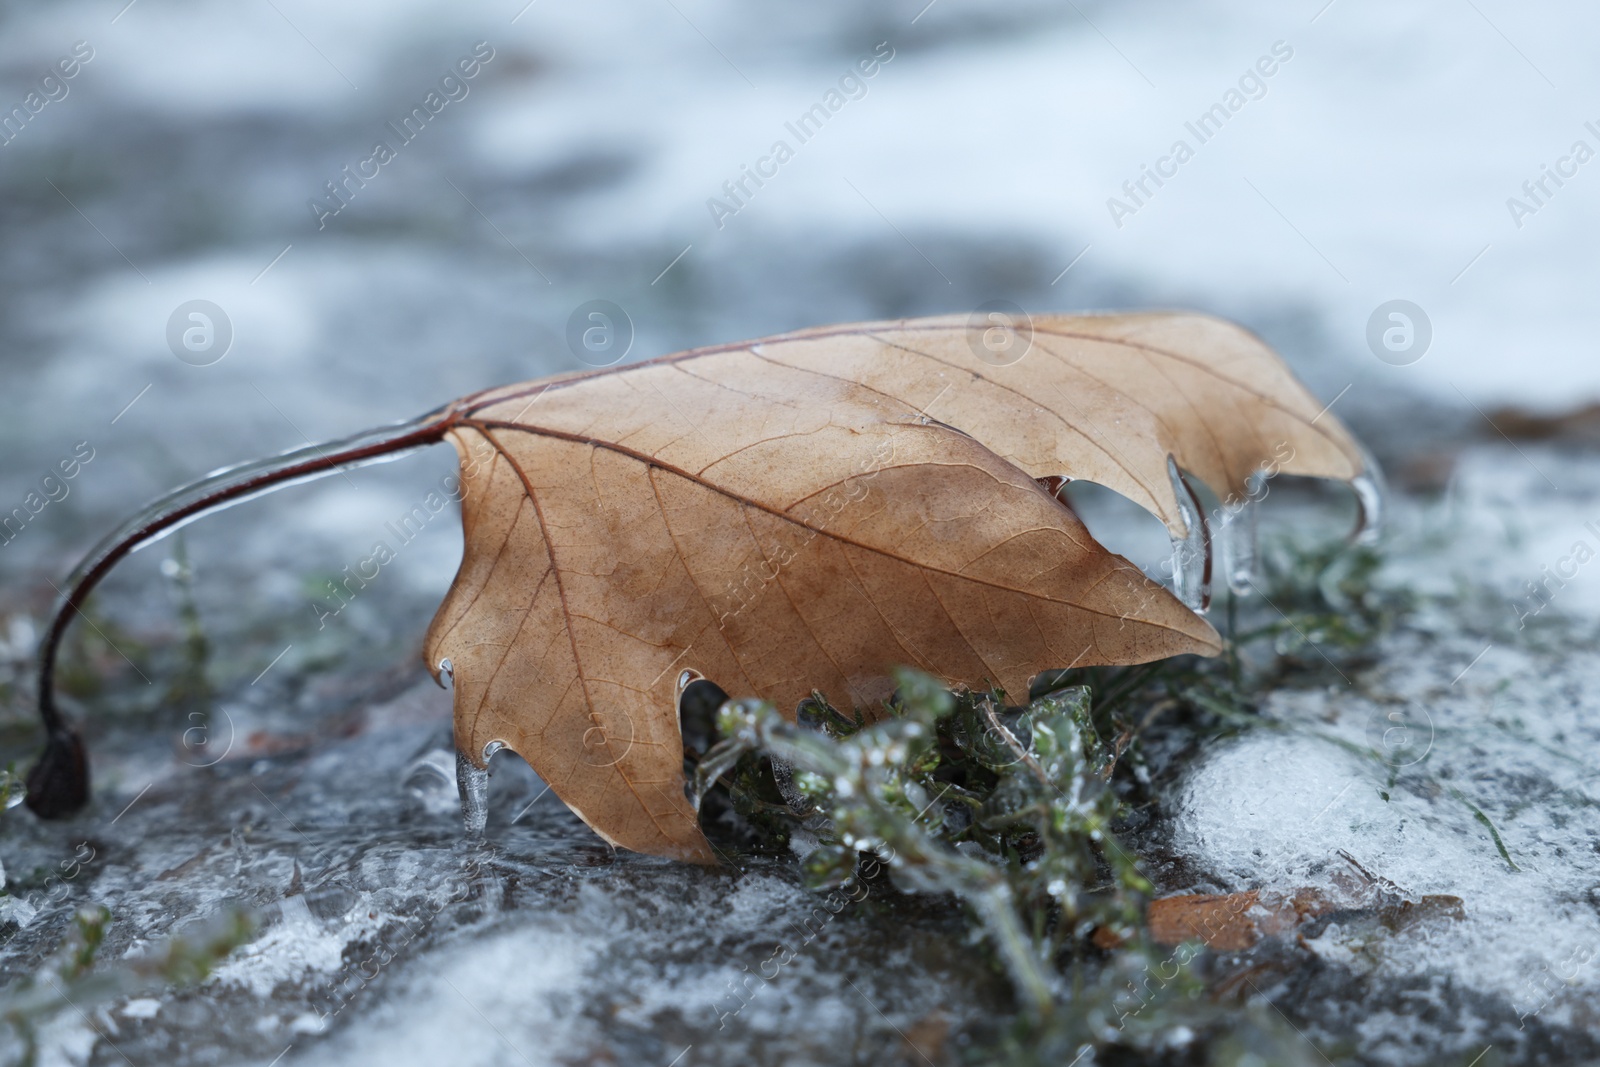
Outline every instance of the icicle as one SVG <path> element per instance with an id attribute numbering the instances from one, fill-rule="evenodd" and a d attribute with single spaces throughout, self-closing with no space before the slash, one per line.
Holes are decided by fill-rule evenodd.
<path id="1" fill-rule="evenodd" d="M 1259 502 L 1264 495 L 1265 473 L 1259 470 L 1246 480 L 1246 496 L 1242 502 L 1224 511 L 1217 533 L 1229 589 L 1236 594 L 1245 594 L 1253 588 L 1256 569 Z"/>
<path id="2" fill-rule="evenodd" d="M 466 754 L 458 752 L 456 759 L 456 774 L 462 814 L 467 834 L 474 838 L 482 836 L 486 827 L 488 814 L 488 788 L 489 772 L 487 767 L 479 769 Z M 485 750 L 486 759 L 493 754 L 488 749 L 499 744 L 493 741 Z"/>
<path id="3" fill-rule="evenodd" d="M 1360 517 L 1351 539 L 1358 545 L 1373 545 L 1379 540 L 1386 517 L 1386 505 L 1387 487 L 1380 467 L 1370 453 L 1362 449 L 1364 471 L 1349 483 L 1356 494 L 1360 508 Z"/>
<path id="4" fill-rule="evenodd" d="M 1168 455 L 1169 477 L 1187 533 L 1185 537 L 1172 539 L 1174 553 L 1172 563 L 1175 595 L 1190 609 L 1203 614 L 1209 607 L 1211 574 L 1211 547 L 1209 534 L 1198 498 L 1181 473 L 1174 458 Z"/>

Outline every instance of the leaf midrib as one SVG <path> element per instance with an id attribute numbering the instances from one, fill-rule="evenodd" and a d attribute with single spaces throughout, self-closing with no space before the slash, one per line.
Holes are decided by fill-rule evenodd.
<path id="1" fill-rule="evenodd" d="M 496 429 L 552 438 L 609 450 L 652 468 L 661 469 L 742 505 L 752 507 L 831 540 L 891 559 L 911 567 L 982 585 L 996 590 L 1064 605 L 1104 618 L 1125 618 L 1125 616 L 1092 608 L 1073 600 L 1061 599 L 1030 590 L 1016 588 L 990 580 L 909 559 L 888 549 L 863 543 L 811 523 L 772 506 L 735 492 L 661 459 L 610 441 L 552 428 L 494 420 L 464 419 L 460 424 L 485 431 Z M 1174 633 L 1188 636 L 1187 632 L 1160 622 L 1145 620 L 1130 620 Z M 1156 588 L 1166 590 L 1123 559 L 1122 565 Z M 519 465 L 512 461 L 523 481 L 525 490 L 532 499 L 532 489 Z M 1033 482 L 1025 473 L 1013 467 L 1026 481 Z M 1113 560 L 1121 558 L 1106 550 Z M 563 610 L 568 609 L 563 592 Z"/>

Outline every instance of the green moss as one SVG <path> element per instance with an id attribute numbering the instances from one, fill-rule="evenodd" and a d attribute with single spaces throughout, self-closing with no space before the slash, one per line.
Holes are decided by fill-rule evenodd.
<path id="1" fill-rule="evenodd" d="M 1139 858 L 1119 836 L 1137 806 L 1153 803 L 1144 742 L 1157 731 L 1174 747 L 1258 725 L 1257 696 L 1273 685 L 1353 665 L 1408 609 L 1407 599 L 1377 587 L 1378 555 L 1337 543 L 1300 548 L 1281 543 L 1268 550 L 1257 596 L 1242 604 L 1222 593 L 1230 648 L 1219 660 L 1182 657 L 1145 665 L 1046 672 L 1036 680 L 1026 706 L 1008 706 L 1004 692 L 950 692 L 927 675 L 905 670 L 879 721 L 831 707 L 820 693 L 800 708 L 795 724 L 761 701 L 728 701 L 717 715 L 721 739 L 699 758 L 694 783 L 696 801 L 721 796 L 744 821 L 745 838 L 724 845 L 776 850 L 793 841 L 816 842 L 799 864 L 810 886 L 831 891 L 888 877 L 903 892 L 947 895 L 961 901 L 993 962 L 1009 979 L 1019 1001 L 1016 1017 L 979 1038 L 974 1056 L 986 1062 L 1067 1064 L 1095 1049 L 1095 1062 L 1115 1062 L 1118 1055 L 1201 1048 L 1213 1063 L 1306 1063 L 1309 1048 L 1280 1015 L 1255 1006 L 1226 1008 L 1207 995 L 1193 968 L 1205 957 L 1197 945 L 1164 950 L 1150 941 L 1142 917 L 1153 889 Z"/>

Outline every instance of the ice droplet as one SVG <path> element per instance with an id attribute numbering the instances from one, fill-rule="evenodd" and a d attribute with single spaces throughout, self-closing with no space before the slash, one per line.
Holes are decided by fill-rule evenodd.
<path id="1" fill-rule="evenodd" d="M 1251 591 L 1256 570 L 1259 502 L 1262 497 L 1266 476 L 1264 472 L 1257 471 L 1246 480 L 1247 491 L 1244 501 L 1224 510 L 1217 534 L 1229 589 L 1236 594 L 1243 594 Z"/>
<path id="2" fill-rule="evenodd" d="M 1364 471 L 1349 482 L 1357 497 L 1361 514 L 1351 539 L 1358 545 L 1373 545 L 1379 540 L 1385 519 L 1387 488 L 1381 469 L 1374 458 L 1363 448 L 1362 453 Z"/>
<path id="3" fill-rule="evenodd" d="M 1199 499 L 1179 469 L 1174 458 L 1168 455 L 1168 471 L 1172 486 L 1187 533 L 1185 537 L 1172 539 L 1173 549 L 1172 569 L 1175 595 L 1192 610 L 1203 614 L 1209 607 L 1211 574 L 1211 542 Z"/>
<path id="4" fill-rule="evenodd" d="M 438 665 L 438 676 L 437 681 L 440 687 L 446 689 L 453 689 L 453 664 L 449 658 L 443 658 Z"/>
<path id="5" fill-rule="evenodd" d="M 488 785 L 489 773 L 487 768 L 479 768 L 463 753 L 458 752 L 456 759 L 456 774 L 462 814 L 467 834 L 472 837 L 481 837 L 486 827 L 488 812 Z"/>

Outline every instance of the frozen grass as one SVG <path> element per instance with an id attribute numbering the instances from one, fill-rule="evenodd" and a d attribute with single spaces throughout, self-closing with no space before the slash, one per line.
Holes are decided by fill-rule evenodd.
<path id="1" fill-rule="evenodd" d="M 1600 824 L 1593 770 L 1600 732 L 1591 714 L 1590 624 L 1554 612 L 1528 633 L 1509 628 L 1497 574 L 1517 569 L 1514 555 L 1487 573 L 1474 568 L 1485 546 L 1439 523 L 1460 501 L 1409 507 L 1383 555 L 1300 532 L 1269 544 L 1255 596 L 1222 602 L 1218 614 L 1234 641 L 1226 658 L 1074 672 L 1042 680 L 1026 707 L 1006 707 L 1004 693 L 950 695 L 907 675 L 887 722 L 868 728 L 820 704 L 795 727 L 762 706 L 735 702 L 721 713 L 726 740 L 701 762 L 701 791 L 720 775 L 730 791 L 719 822 L 740 825 L 730 842 L 791 846 L 814 883 L 836 893 L 887 881 L 899 891 L 960 899 L 995 971 L 1008 975 L 1018 1003 L 1014 1021 L 982 1028 L 982 1053 L 1021 1063 L 1170 1055 L 1208 1062 L 1265 1062 L 1501 1063 L 1590 1054 L 1600 943 Z M 1389 900 L 1388 910 L 1360 903 L 1239 954 L 1152 945 L 1140 920 L 1144 902 L 1177 892 L 1311 891 L 1348 902 L 1353 875 Z M 1461 909 L 1425 903 L 1424 897 L 1461 898 Z"/>
<path id="2" fill-rule="evenodd" d="M 996 970 L 1008 976 L 1017 999 L 1017 1017 L 983 1027 L 982 1054 L 1018 1063 L 1058 1063 L 1093 1054 L 1265 1056 L 1273 1063 L 1297 1063 L 1312 1052 L 1284 1020 L 1259 1005 L 1229 1010 L 1205 994 L 1206 982 L 1190 970 L 1199 946 L 1159 947 L 1146 935 L 1142 908 L 1156 891 L 1116 828 L 1132 822 L 1135 805 L 1152 803 L 1145 733 L 1175 719 L 1162 742 L 1170 750 L 1175 733 L 1202 740 L 1255 724 L 1254 697 L 1293 672 L 1336 666 L 1323 649 L 1349 663 L 1393 623 L 1400 598 L 1370 588 L 1379 560 L 1368 550 L 1320 544 L 1311 550 L 1278 552 L 1266 584 L 1277 610 L 1254 609 L 1250 632 L 1237 632 L 1233 654 L 1215 662 L 1184 658 L 1140 667 L 1059 672 L 1040 678 L 1027 706 L 1007 707 L 1004 692 L 948 693 L 924 676 L 906 672 L 883 720 L 873 725 L 829 707 L 820 694 L 792 726 L 772 707 L 755 702 L 729 702 L 718 715 L 723 740 L 700 758 L 695 783 L 701 797 L 722 781 L 726 802 L 713 806 L 726 838 L 759 848 L 788 843 L 815 889 L 848 899 L 886 883 L 902 891 L 960 899 Z M 1311 669 L 1298 664 L 1314 648 L 1318 659 Z"/>

